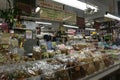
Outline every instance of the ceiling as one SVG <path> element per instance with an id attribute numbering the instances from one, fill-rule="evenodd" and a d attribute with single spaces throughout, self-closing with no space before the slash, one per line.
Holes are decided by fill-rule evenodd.
<path id="1" fill-rule="evenodd" d="M 9 6 L 7 0 L 0 0 L 0 9 L 5 9 L 9 8 Z M 12 2 L 14 0 L 10 0 L 12 5 L 13 5 Z"/>
<path id="2" fill-rule="evenodd" d="M 108 5 L 113 4 L 115 0 L 96 0 L 94 1 L 99 2 L 103 4 Z"/>
<path id="3" fill-rule="evenodd" d="M 68 10 L 75 12 L 76 12 L 77 15 L 81 17 L 84 17 L 88 20 L 99 18 L 104 16 L 102 15 L 104 15 L 106 11 L 111 11 L 109 12 L 115 13 L 116 8 L 115 10 L 116 6 L 115 8 L 116 4 L 116 0 L 79 0 L 85 2 L 98 6 L 99 9 L 98 12 L 93 15 L 85 15 L 83 11 L 73 8 L 66 6 L 65 9 Z M 0 8 L 0 9 L 4 9 L 8 8 L 8 5 L 7 0 L 0 0 L 0 5 L 1 3 Z M 11 1 L 13 0 L 9 0 Z"/>
<path id="4" fill-rule="evenodd" d="M 86 15 L 86 19 L 90 20 L 91 19 L 92 19 L 101 18 L 99 17 L 103 18 L 103 17 L 107 10 L 108 11 L 112 13 L 116 12 L 115 11 L 115 2 L 117 1 L 113 0 L 86 0 L 89 2 L 94 5 L 98 6 L 98 10 L 99 8 L 98 12 L 93 15 Z M 114 3 L 113 4 L 113 2 L 114 2 Z"/>

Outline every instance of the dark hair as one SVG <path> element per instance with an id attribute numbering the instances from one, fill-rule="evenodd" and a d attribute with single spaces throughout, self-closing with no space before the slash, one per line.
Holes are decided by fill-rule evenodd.
<path id="1" fill-rule="evenodd" d="M 52 41 L 56 41 L 56 38 L 55 35 L 52 39 Z"/>
<path id="2" fill-rule="evenodd" d="M 99 35 L 98 37 L 98 41 L 101 41 L 101 37 Z"/>
<path id="3" fill-rule="evenodd" d="M 49 35 L 44 35 L 44 39 L 47 41 L 50 41 L 51 40 L 51 36 Z"/>
<path id="4" fill-rule="evenodd" d="M 101 41 L 100 37 L 99 39 L 98 37 L 98 41 Z"/>

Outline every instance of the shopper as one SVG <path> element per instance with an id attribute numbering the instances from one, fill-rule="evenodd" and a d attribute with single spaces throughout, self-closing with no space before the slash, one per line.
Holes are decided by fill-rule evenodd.
<path id="1" fill-rule="evenodd" d="M 55 50 L 56 50 L 56 47 L 57 43 L 56 45 L 57 38 L 56 40 L 56 35 L 55 33 L 52 37 L 52 49 Z"/>
<path id="2" fill-rule="evenodd" d="M 112 44 L 118 46 L 120 45 L 120 38 L 118 37 L 114 40 L 116 41 Z"/>
<path id="3" fill-rule="evenodd" d="M 98 41 L 98 48 L 104 49 L 104 41 L 103 43 L 102 39 L 99 38 Z"/>
<path id="4" fill-rule="evenodd" d="M 103 41 L 104 47 L 106 49 L 110 49 L 109 40 L 107 39 Z"/>
<path id="5" fill-rule="evenodd" d="M 51 35 L 44 35 L 44 39 L 45 39 L 47 45 L 47 49 L 50 50 L 52 49 L 52 45 L 51 38 L 52 40 Z"/>

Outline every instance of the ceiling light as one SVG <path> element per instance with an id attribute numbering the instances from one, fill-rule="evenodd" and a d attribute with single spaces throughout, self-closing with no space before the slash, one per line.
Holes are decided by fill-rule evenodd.
<path id="1" fill-rule="evenodd" d="M 69 28 L 78 28 L 78 26 L 74 26 L 68 25 L 62 25 Z"/>
<path id="2" fill-rule="evenodd" d="M 78 0 L 53 0 L 53 1 L 66 5 L 79 9 L 83 10 L 87 10 L 87 8 L 90 8 L 93 9 L 96 13 L 98 9 L 96 6 L 93 6 L 89 4 L 82 2 Z"/>
<path id="3" fill-rule="evenodd" d="M 40 7 L 37 7 L 35 10 L 36 13 L 40 11 Z"/>
<path id="4" fill-rule="evenodd" d="M 95 31 L 97 29 L 91 28 L 85 28 L 85 30 Z"/>
<path id="5" fill-rule="evenodd" d="M 41 29 L 42 29 L 46 27 L 41 27 Z"/>
<path id="6" fill-rule="evenodd" d="M 107 13 L 103 16 L 105 17 L 113 19 L 120 21 L 120 18 L 109 13 Z"/>
<path id="7" fill-rule="evenodd" d="M 52 23 L 44 22 L 40 22 L 36 21 L 35 23 L 40 24 L 48 25 L 52 25 Z"/>

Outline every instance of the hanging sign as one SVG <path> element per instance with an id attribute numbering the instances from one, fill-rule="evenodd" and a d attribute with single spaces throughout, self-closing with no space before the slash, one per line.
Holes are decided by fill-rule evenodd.
<path id="1" fill-rule="evenodd" d="M 40 6 L 41 7 L 49 8 L 52 9 L 59 10 L 63 10 L 63 5 L 59 3 L 48 0 L 36 0 L 36 4 Z"/>
<path id="2" fill-rule="evenodd" d="M 30 30 L 26 30 L 26 39 L 32 39 L 33 35 L 32 36 L 32 31 Z"/>
<path id="3" fill-rule="evenodd" d="M 75 13 L 71 13 L 62 11 L 54 10 L 45 8 L 41 8 L 40 15 L 40 19 L 49 20 L 55 21 L 64 22 L 72 23 L 76 24 L 76 14 Z"/>

